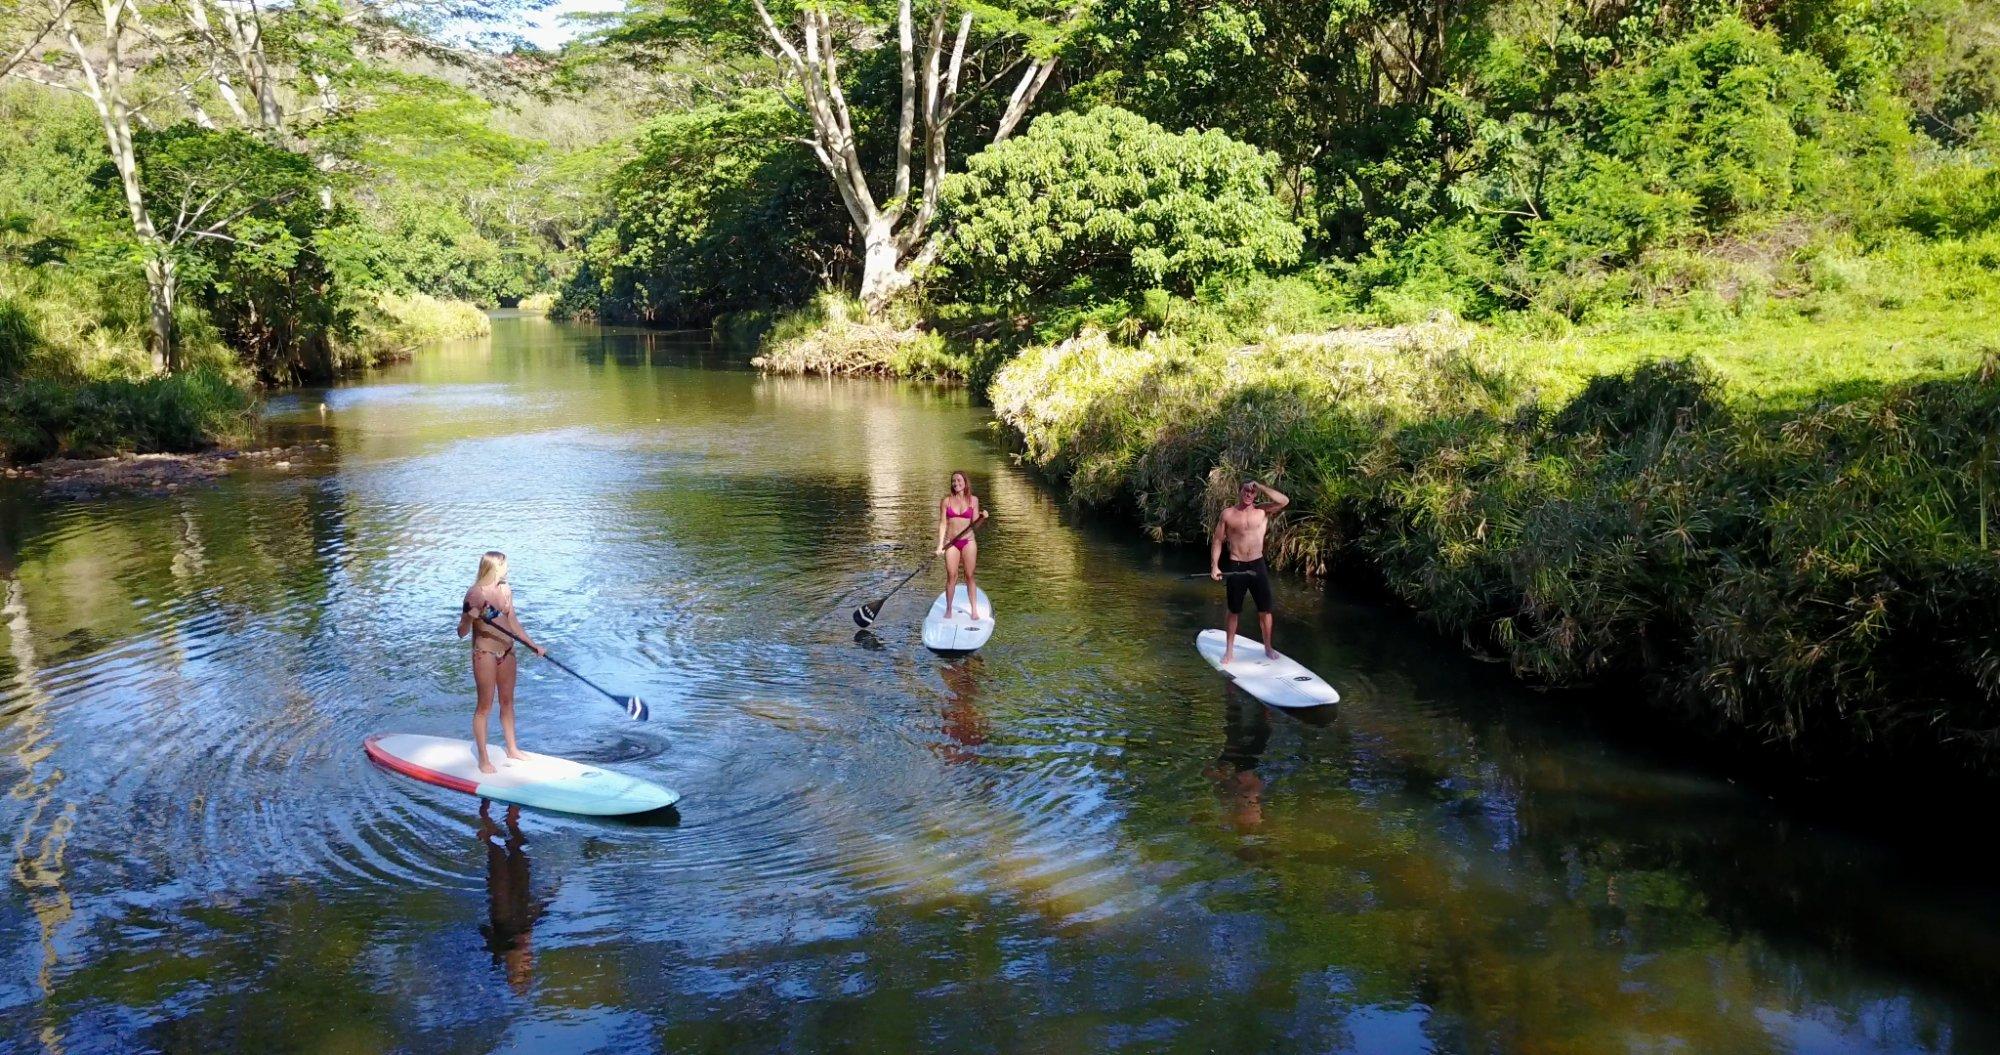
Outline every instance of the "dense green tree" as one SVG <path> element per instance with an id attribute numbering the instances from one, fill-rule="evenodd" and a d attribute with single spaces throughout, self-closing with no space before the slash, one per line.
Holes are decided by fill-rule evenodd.
<path id="1" fill-rule="evenodd" d="M 565 289 L 560 307 L 566 313 L 679 325 L 706 324 L 721 312 L 788 305 L 806 300 L 817 288 L 843 283 L 852 270 L 853 261 L 837 198 L 808 151 L 797 140 L 804 130 L 800 116 L 773 93 L 757 93 L 732 103 L 709 106 L 653 121 L 640 135 L 636 155 L 614 173 L 610 216 L 589 243 L 583 268 Z"/>
<path id="2" fill-rule="evenodd" d="M 241 130 L 209 131 L 190 123 L 140 135 L 137 143 L 154 222 L 176 255 L 176 272 L 193 292 L 227 341 L 264 380 L 280 382 L 332 376 L 332 342 L 347 320 L 332 275 L 316 244 L 317 233 L 334 222 L 318 197 L 326 176 L 304 155 L 268 144 Z"/>
<path id="3" fill-rule="evenodd" d="M 1051 115 L 1038 120 L 1027 134 L 978 154 L 944 184 L 941 220 L 947 232 L 939 259 L 948 274 L 942 284 L 959 295 L 1017 307 L 1073 287 L 1117 295 L 1159 286 L 1188 295 L 1204 279 L 1290 265 L 1298 259 L 1303 237 L 1272 186 L 1277 158 L 1218 132 L 1175 134 L 1117 107 L 1100 107 L 1084 113 Z"/>
<path id="4" fill-rule="evenodd" d="M 954 124 L 991 87 L 1007 93 L 991 122 L 987 142 L 1001 143 L 1018 130 L 1055 74 L 1070 36 L 1083 22 L 1084 0 L 1008 0 L 1002 3 L 901 0 L 866 0 L 835 5 L 808 0 L 630 0 L 622 25 L 609 39 L 620 45 L 699 47 L 729 55 L 762 54 L 780 71 L 777 81 L 805 117 L 804 140 L 830 180 L 852 226 L 862 262 L 859 293 L 873 311 L 903 290 L 937 252 L 936 209 L 954 145 Z M 872 57 L 886 65 L 892 54 L 896 73 L 895 103 L 882 103 L 883 114 L 894 113 L 893 157 L 881 166 L 863 150 L 868 109 L 854 104 Z"/>

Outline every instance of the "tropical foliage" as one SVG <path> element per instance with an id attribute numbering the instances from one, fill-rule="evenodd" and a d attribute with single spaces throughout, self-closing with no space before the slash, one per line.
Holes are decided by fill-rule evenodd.
<path id="1" fill-rule="evenodd" d="M 1172 134 L 1127 111 L 1104 106 L 1084 113 L 1051 115 L 1037 122 L 1028 134 L 983 152 L 943 186 L 941 216 L 947 232 L 940 257 L 940 284 L 965 298 L 1018 307 L 1050 299 L 1072 288 L 1119 294 L 1160 287 L 1188 295 L 1203 281 L 1289 266 L 1297 260 L 1303 238 L 1272 189 L 1275 158 L 1217 132 Z"/>

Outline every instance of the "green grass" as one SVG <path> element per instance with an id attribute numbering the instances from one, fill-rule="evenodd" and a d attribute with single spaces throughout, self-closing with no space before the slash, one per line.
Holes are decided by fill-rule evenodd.
<path id="1" fill-rule="evenodd" d="M 91 456 L 125 452 L 190 451 L 247 433 L 252 398 L 247 378 L 199 312 L 190 307 L 179 320 L 188 370 L 171 377 L 152 377 L 145 318 L 132 310 L 132 303 L 144 304 L 144 287 L 113 274 L 93 281 L 65 268 L 26 266 L 0 259 L 0 460 L 29 461 L 57 455 Z"/>
<path id="2" fill-rule="evenodd" d="M 1158 539 L 1201 540 L 1239 478 L 1266 478 L 1295 498 L 1269 544 L 1278 562 L 1314 573 L 1340 562 L 1367 568 L 1444 632 L 1505 656 L 1521 676 L 1549 685 L 1641 684 L 1651 699 L 1725 732 L 1835 759 L 1888 753 L 1994 772 L 2000 765 L 2000 527 L 2000 385 L 1993 384 L 2000 285 L 1976 241 L 1817 262 L 1819 277 L 1728 302 L 1703 291 L 1587 325 L 1518 316 L 1479 326 L 1436 312 L 1410 326 L 1344 325 L 1291 333 L 1256 302 L 1279 305 L 1294 318 L 1362 319 L 1332 291 L 1316 306 L 1304 292 L 1153 308 L 1160 325 L 1097 330 L 1026 349 L 998 372 L 990 391 L 997 413 L 1020 437 L 1024 459 L 1065 484 L 1078 504 L 1121 511 Z"/>
<path id="3" fill-rule="evenodd" d="M 893 376 L 932 380 L 956 380 L 964 378 L 968 365 L 963 355 L 952 350 L 942 336 L 917 324 L 914 318 L 897 315 L 871 320 L 857 302 L 842 295 L 827 293 L 807 305 L 772 321 L 761 337 L 760 354 L 751 361 L 759 368 L 776 373 L 815 375 Z"/>
<path id="4" fill-rule="evenodd" d="M 1535 334 L 1530 320 L 1491 328 L 1479 343 L 1492 357 L 1532 374 L 1550 399 L 1571 396 L 1593 377 L 1627 372 L 1648 362 L 1691 357 L 1712 369 L 1728 399 L 1786 406 L 1876 392 L 1884 386 L 1965 375 L 2000 349 L 2000 235 L 1971 240 L 1900 246 L 1869 256 L 1823 251 L 1798 264 L 1797 285 L 1776 287 L 1730 304 L 1712 293 L 1692 295 L 1657 310 L 1632 312 L 1612 322 L 1550 336 Z"/>
<path id="5" fill-rule="evenodd" d="M 0 381 L 0 459 L 25 462 L 55 456 L 93 457 L 124 452 L 181 452 L 198 450 L 247 433 L 252 403 L 248 390 L 237 379 L 211 368 L 200 368 L 170 376 L 139 379 L 110 378 L 75 382 L 46 378 Z"/>
<path id="6" fill-rule="evenodd" d="M 468 302 L 437 298 L 420 292 L 404 294 L 378 290 L 356 316 L 353 337 L 337 347 L 338 369 L 356 369 L 402 358 L 421 345 L 435 341 L 479 337 L 491 332 L 491 319 L 475 305 Z"/>

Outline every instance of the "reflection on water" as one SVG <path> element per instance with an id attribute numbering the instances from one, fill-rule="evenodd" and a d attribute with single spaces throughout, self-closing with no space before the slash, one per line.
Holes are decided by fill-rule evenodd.
<path id="1" fill-rule="evenodd" d="M 1290 581 L 1279 586 L 1288 650 L 1341 688 L 1342 705 L 1302 714 L 1267 710 L 1220 682 L 1192 646 L 1221 609 L 1212 584 L 1175 578 L 1203 561 L 1078 522 L 1009 460 L 983 415 L 958 393 L 885 383 L 761 378 L 677 337 L 514 319 L 360 383 L 273 401 L 275 438 L 330 446 L 287 469 L 251 467 L 201 491 L 51 506 L 9 483 L 0 505 L 0 822 L 11 838 L 10 896 L 0 900 L 0 1047 L 33 1050 L 1205 1050 L 1573 1052 L 1980 1052 L 2000 1049 L 2000 904 L 1993 881 L 1947 849 L 1827 827 L 1707 774 L 1614 746 L 1389 611 Z M 471 693 L 451 614 L 483 549 L 507 549 L 523 619 L 580 670 L 646 697 L 655 720 L 634 725 L 546 665 L 524 661 L 520 697 L 523 746 L 626 770 L 684 792 L 677 816 L 626 825 L 501 809 L 368 766 L 359 744 L 373 730 L 462 735 Z M 952 468 L 965 468 L 994 516 L 982 541 L 982 582 L 1007 617 L 987 649 L 949 660 L 921 648 L 917 624 L 936 582 L 912 583 L 859 635 L 847 615 L 929 554 L 937 499 Z"/>
<path id="2" fill-rule="evenodd" d="M 1258 767 L 1271 735 L 1270 721 L 1264 706 L 1243 694 L 1231 693 L 1224 707 L 1225 718 L 1223 747 L 1215 764 L 1207 771 L 1223 797 L 1226 816 L 1239 831 L 1253 831 L 1263 824 L 1263 796 L 1266 786 Z"/>
<path id="3" fill-rule="evenodd" d="M 521 807 L 509 805 L 504 808 L 504 829 L 492 819 L 493 804 L 480 801 L 478 838 L 486 859 L 488 922 L 479 928 L 494 964 L 501 968 L 509 987 L 519 996 L 528 992 L 534 968 L 533 927 L 546 908 L 533 894 L 526 837 L 521 830 Z"/>
<path id="4" fill-rule="evenodd" d="M 978 757 L 978 748 L 988 741 L 988 725 L 979 707 L 979 682 L 984 661 L 975 655 L 945 663 L 940 670 L 945 687 L 941 710 L 942 723 L 940 729 L 946 740 L 940 747 L 939 757 L 954 763 L 972 761 Z"/>

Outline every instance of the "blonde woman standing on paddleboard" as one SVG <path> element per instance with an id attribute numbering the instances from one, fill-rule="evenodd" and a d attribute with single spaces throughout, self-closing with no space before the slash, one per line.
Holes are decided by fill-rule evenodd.
<path id="1" fill-rule="evenodd" d="M 473 742 L 480 772 L 498 772 L 487 756 L 488 715 L 497 696 L 507 759 L 524 760 L 516 742 L 514 696 L 518 670 L 517 643 L 499 628 L 503 628 L 538 655 L 546 655 L 545 649 L 536 644 L 521 625 L 515 613 L 507 573 L 507 556 L 499 551 L 488 551 L 482 556 L 476 581 L 466 593 L 457 632 L 460 638 L 472 635 L 472 664 L 477 700 L 472 724 Z M 489 607 L 498 613 L 490 624 L 483 615 Z"/>
<path id="2" fill-rule="evenodd" d="M 962 571 L 966 584 L 970 617 L 975 621 L 980 618 L 975 574 L 978 546 L 974 533 L 967 529 L 987 518 L 963 471 L 953 471 L 950 480 L 950 492 L 940 503 L 940 515 L 936 553 L 944 556 L 947 580 L 945 592 L 947 611 L 951 605 L 956 582 Z"/>

